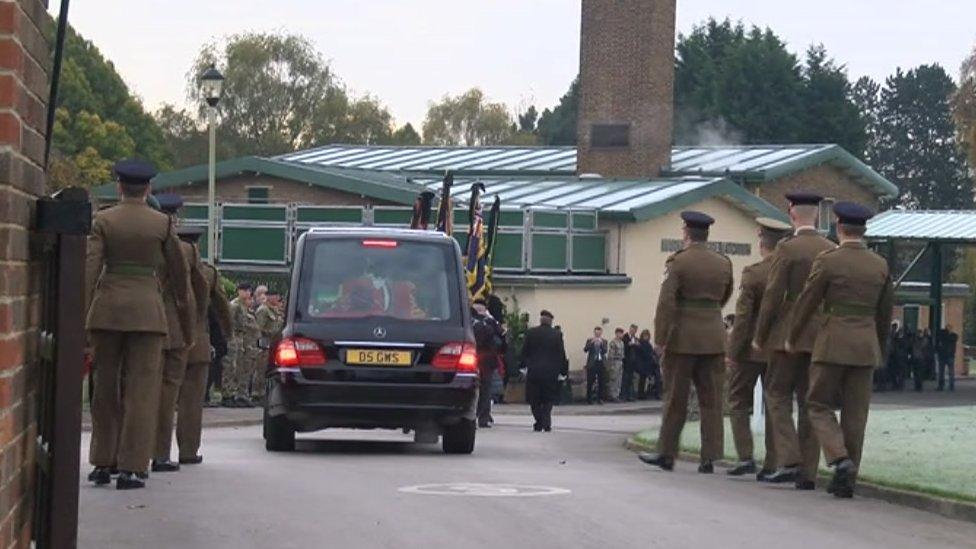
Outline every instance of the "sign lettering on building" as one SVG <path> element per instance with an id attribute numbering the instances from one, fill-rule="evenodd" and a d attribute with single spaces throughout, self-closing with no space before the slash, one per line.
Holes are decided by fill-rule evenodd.
<path id="1" fill-rule="evenodd" d="M 706 243 L 708 247 L 714 251 L 727 255 L 735 255 L 748 256 L 752 254 L 751 249 L 751 245 L 747 243 L 723 242 L 716 242 L 710 241 Z M 661 239 L 661 251 L 664 252 L 672 253 L 682 249 L 683 245 L 682 241 L 678 239 Z"/>

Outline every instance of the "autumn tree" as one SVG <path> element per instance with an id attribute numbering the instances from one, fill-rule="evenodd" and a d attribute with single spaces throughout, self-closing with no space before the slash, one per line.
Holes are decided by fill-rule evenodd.
<path id="1" fill-rule="evenodd" d="M 513 135 L 513 121 L 508 109 L 504 104 L 490 102 L 479 88 L 473 88 L 457 96 L 445 96 L 439 101 L 430 104 L 423 126 L 423 139 L 426 144 L 439 145 L 460 145 L 473 146 L 506 144 Z"/>

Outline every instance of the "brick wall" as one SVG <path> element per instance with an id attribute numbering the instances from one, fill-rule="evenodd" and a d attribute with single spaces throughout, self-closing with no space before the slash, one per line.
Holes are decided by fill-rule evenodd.
<path id="1" fill-rule="evenodd" d="M 582 0 L 580 71 L 581 92 L 578 125 L 579 173 L 597 173 L 607 177 L 649 177 L 658 175 L 662 168 L 670 163 L 673 117 L 673 70 L 676 0 Z M 592 124 L 629 125 L 629 146 L 617 148 L 595 147 L 591 145 Z"/>
<path id="2" fill-rule="evenodd" d="M 35 431 L 34 390 L 32 367 L 39 319 L 38 279 L 39 270 L 30 257 L 29 228 L 33 214 L 35 199 L 44 192 L 44 175 L 42 169 L 44 142 L 43 134 L 48 93 L 49 48 L 38 28 L 49 23 L 45 2 L 38 0 L 0 0 L 0 548 L 25 547 L 30 546 Z"/>
<path id="3" fill-rule="evenodd" d="M 771 182 L 765 183 L 759 186 L 759 196 L 785 211 L 787 207 L 787 202 L 783 193 L 799 190 L 806 190 L 818 192 L 824 196 L 839 201 L 855 201 L 876 210 L 879 204 L 878 199 L 861 183 L 857 181 L 845 172 L 833 166 L 825 164 L 804 170 Z"/>
<path id="4" fill-rule="evenodd" d="M 248 187 L 257 186 L 269 187 L 269 201 L 273 203 L 294 203 L 314 205 L 361 206 L 370 205 L 395 205 L 394 203 L 377 200 L 363 196 L 280 178 L 262 175 L 247 175 L 221 178 L 217 183 L 218 200 L 224 202 L 247 203 Z M 208 183 L 203 182 L 173 189 L 173 191 L 183 197 L 185 202 L 206 203 L 208 199 Z"/>

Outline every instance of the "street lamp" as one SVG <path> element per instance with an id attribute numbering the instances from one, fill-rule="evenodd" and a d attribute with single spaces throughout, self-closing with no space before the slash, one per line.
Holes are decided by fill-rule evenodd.
<path id="1" fill-rule="evenodd" d="M 212 64 L 200 77 L 200 86 L 202 94 L 208 105 L 209 153 L 208 188 L 208 225 L 207 245 L 208 260 L 216 266 L 217 218 L 215 172 L 215 141 L 216 107 L 220 100 L 222 94 L 224 77 Z"/>

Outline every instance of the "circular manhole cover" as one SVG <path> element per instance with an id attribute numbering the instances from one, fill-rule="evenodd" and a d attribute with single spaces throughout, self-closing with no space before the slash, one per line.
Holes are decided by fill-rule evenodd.
<path id="1" fill-rule="evenodd" d="M 466 483 L 450 483 L 446 484 L 434 484 L 410 486 L 398 488 L 400 492 L 416 494 L 456 496 L 491 497 L 525 497 L 559 495 L 570 494 L 571 490 L 562 488 L 541 486 L 510 484 Z"/>

